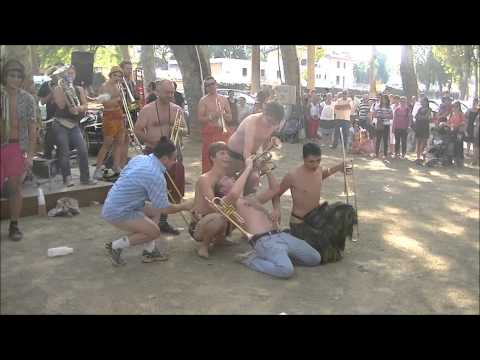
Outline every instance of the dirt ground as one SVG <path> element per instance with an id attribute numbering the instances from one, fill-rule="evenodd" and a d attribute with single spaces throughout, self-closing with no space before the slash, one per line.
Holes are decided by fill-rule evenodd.
<path id="1" fill-rule="evenodd" d="M 347 243 L 344 261 L 314 268 L 296 267 L 296 275 L 290 280 L 279 280 L 251 270 L 233 261 L 234 254 L 250 249 L 246 243 L 215 249 L 207 261 L 195 256 L 195 244 L 184 230 L 179 237 L 168 237 L 171 259 L 165 263 L 141 264 L 141 247 L 127 249 L 124 253 L 127 266 L 115 269 L 103 253 L 103 243 L 123 235 L 99 218 L 100 206 L 83 207 L 81 215 L 73 218 L 50 218 L 28 217 L 19 221 L 25 238 L 17 244 L 6 239 L 8 221 L 1 221 L 1 314 L 278 314 L 282 312 L 289 314 L 479 314 L 479 167 L 466 167 L 460 170 L 443 168 L 427 169 L 419 167 L 407 160 L 393 160 L 389 166 L 378 160 L 355 157 L 355 176 L 360 226 L 360 241 Z M 187 142 L 185 153 L 188 198 L 193 196 L 193 184 L 200 171 L 200 144 Z M 301 160 L 301 144 L 285 144 L 276 157 L 278 168 L 276 172 L 278 179 Z M 343 176 L 338 173 L 324 182 L 323 199 L 329 201 L 342 201 Z M 46 258 L 47 248 L 68 245 L 75 249 L 72 255 L 56 258 Z M 341 150 L 324 149 L 322 165 L 329 166 L 341 160 Z M 282 196 L 282 226 L 287 227 L 291 199 L 289 194 Z M 169 221 L 179 227 L 186 227 L 180 215 L 171 215 Z M 240 240 L 239 233 L 235 231 L 233 239 Z"/>

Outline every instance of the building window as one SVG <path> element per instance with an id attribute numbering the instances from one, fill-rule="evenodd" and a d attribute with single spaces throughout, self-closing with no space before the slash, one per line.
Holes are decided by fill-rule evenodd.
<path id="1" fill-rule="evenodd" d="M 339 85 L 340 83 L 340 76 L 337 75 L 336 78 L 336 85 Z"/>
<path id="2" fill-rule="evenodd" d="M 247 75 L 247 68 L 242 68 L 242 76 L 246 77 Z"/>
<path id="3" fill-rule="evenodd" d="M 307 65 L 307 60 L 306 59 L 302 59 L 301 61 L 301 65 L 303 66 Z"/>
<path id="4" fill-rule="evenodd" d="M 326 81 L 326 75 L 325 73 L 324 78 Z"/>
<path id="5" fill-rule="evenodd" d="M 343 76 L 343 86 L 341 87 L 345 88 L 345 76 Z"/>
<path id="6" fill-rule="evenodd" d="M 344 61 L 343 66 L 345 70 L 346 68 L 346 63 Z"/>
<path id="7" fill-rule="evenodd" d="M 265 70 L 263 69 L 261 69 L 260 74 L 261 72 L 261 77 L 265 77 Z"/>
<path id="8" fill-rule="evenodd" d="M 337 68 L 340 68 L 340 61 L 337 61 Z"/>
<path id="9" fill-rule="evenodd" d="M 279 70 L 277 70 L 277 78 L 279 78 L 280 80 L 281 76 L 281 71 Z"/>

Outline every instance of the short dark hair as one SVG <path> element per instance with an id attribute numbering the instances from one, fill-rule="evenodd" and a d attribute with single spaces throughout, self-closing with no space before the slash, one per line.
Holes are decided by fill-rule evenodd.
<path id="1" fill-rule="evenodd" d="M 284 115 L 284 109 L 282 105 L 275 101 L 270 101 L 265 104 L 263 108 L 263 112 L 265 115 L 269 115 L 280 121 L 283 119 Z"/>
<path id="2" fill-rule="evenodd" d="M 123 69 L 125 65 L 132 65 L 132 62 L 128 60 L 124 60 L 118 65 Z"/>
<path id="3" fill-rule="evenodd" d="M 321 156 L 321 149 L 318 144 L 314 143 L 307 143 L 303 145 L 303 158 L 305 158 L 312 155 L 315 156 Z"/>
<path id="4" fill-rule="evenodd" d="M 168 156 L 169 157 L 176 151 L 176 147 L 174 143 L 167 137 L 166 136 L 162 136 L 159 141 L 155 146 L 153 150 L 154 155 L 159 159 L 164 156 Z"/>
<path id="5" fill-rule="evenodd" d="M 208 153 L 209 159 L 212 163 L 213 159 L 214 158 L 215 158 L 218 152 L 223 150 L 227 151 L 228 149 L 228 147 L 226 143 L 222 141 L 216 141 L 218 142 L 211 143 L 208 147 Z"/>

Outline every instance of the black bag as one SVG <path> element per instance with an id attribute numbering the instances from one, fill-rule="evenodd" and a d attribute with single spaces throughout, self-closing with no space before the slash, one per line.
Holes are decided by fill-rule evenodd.
<path id="1" fill-rule="evenodd" d="M 331 262 L 336 262 L 342 259 L 345 246 L 346 237 L 353 235 L 353 225 L 357 223 L 357 215 L 353 206 L 339 202 L 330 205 L 326 202 L 305 215 L 303 224 L 291 224 L 291 234 L 304 240 L 315 249 L 320 252 L 322 259 L 320 264 L 325 264 Z"/>

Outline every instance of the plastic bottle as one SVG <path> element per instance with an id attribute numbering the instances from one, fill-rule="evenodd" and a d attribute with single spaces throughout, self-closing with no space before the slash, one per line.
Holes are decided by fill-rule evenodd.
<path id="1" fill-rule="evenodd" d="M 40 186 L 38 189 L 38 198 L 37 196 L 38 202 L 38 215 L 41 216 L 47 216 L 46 205 L 46 203 L 44 193 L 42 188 Z"/>
<path id="2" fill-rule="evenodd" d="M 73 248 L 67 247 L 55 247 L 57 248 L 52 248 L 48 249 L 47 254 L 48 257 L 52 257 L 61 256 L 67 255 L 73 253 Z"/>

